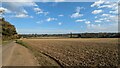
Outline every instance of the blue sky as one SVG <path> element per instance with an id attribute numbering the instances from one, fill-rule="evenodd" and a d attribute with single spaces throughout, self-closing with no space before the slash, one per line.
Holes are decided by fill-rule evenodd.
<path id="1" fill-rule="evenodd" d="M 101 0 L 103 1 L 99 0 L 101 1 L 91 2 L 4 2 L 2 3 L 2 7 L 0 7 L 1 10 L 5 10 L 5 12 L 3 15 L 7 21 L 8 21 L 16 27 L 18 33 L 37 33 L 42 34 L 49 33 L 47 34 L 60 33 L 68 33 L 72 32 L 74 33 L 91 32 L 117 32 L 118 24 L 118 20 L 117 16 L 118 12 L 118 7 L 117 3 L 107 1 Z"/>

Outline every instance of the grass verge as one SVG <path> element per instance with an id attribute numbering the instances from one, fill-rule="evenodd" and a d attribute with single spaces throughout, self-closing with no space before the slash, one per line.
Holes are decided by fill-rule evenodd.
<path id="1" fill-rule="evenodd" d="M 46 54 L 35 49 L 30 46 L 28 45 L 30 44 L 26 44 L 28 43 L 21 41 L 23 40 L 16 40 L 16 44 L 17 43 L 31 50 L 34 55 L 37 59 L 39 63 L 39 65 L 44 66 L 60 66 L 60 68 L 63 66 L 59 63 L 52 57 Z"/>
<path id="2" fill-rule="evenodd" d="M 1 41 L 3 46 L 4 45 L 5 45 L 15 40 L 8 40 L 6 41 Z"/>
<path id="3" fill-rule="evenodd" d="M 26 43 L 21 40 L 16 40 L 16 44 L 17 43 L 27 48 L 31 48 L 27 46 L 27 43 Z"/>

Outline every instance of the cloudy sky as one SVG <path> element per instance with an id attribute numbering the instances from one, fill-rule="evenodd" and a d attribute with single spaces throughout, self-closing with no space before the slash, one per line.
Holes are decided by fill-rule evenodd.
<path id="1" fill-rule="evenodd" d="M 68 33 L 72 32 L 76 33 L 89 32 L 117 32 L 118 30 L 118 5 L 117 0 L 115 1 L 117 2 L 112 2 L 103 0 L 99 0 L 94 2 L 66 2 L 63 0 L 56 0 L 53 2 L 42 2 L 34 1 L 34 2 L 30 0 L 24 0 L 24 2 L 2 2 L 2 4 L 0 8 L 0 11 L 4 10 L 4 14 L 2 15 L 3 17 L 17 28 L 17 32 L 20 33 L 38 33 L 42 34 L 47 33 Z"/>

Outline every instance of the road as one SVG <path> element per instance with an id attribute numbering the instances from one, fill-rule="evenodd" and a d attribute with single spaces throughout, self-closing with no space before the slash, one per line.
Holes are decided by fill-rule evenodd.
<path id="1" fill-rule="evenodd" d="M 38 66 L 39 65 L 38 62 L 35 57 L 31 52 L 31 51 L 26 48 L 25 47 L 18 44 L 13 41 L 14 42 L 10 42 L 9 44 L 3 46 L 2 49 L 2 65 L 5 66 Z"/>
<path id="2" fill-rule="evenodd" d="M 2 67 L 2 45 L 0 43 L 0 67 Z"/>

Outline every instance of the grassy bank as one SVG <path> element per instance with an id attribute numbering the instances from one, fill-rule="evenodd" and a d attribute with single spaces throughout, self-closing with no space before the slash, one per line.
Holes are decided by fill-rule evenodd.
<path id="1" fill-rule="evenodd" d="M 28 44 L 26 43 L 21 40 L 16 40 L 16 44 L 17 43 L 27 48 L 29 48 L 32 49 L 26 45 Z"/>
<path id="2" fill-rule="evenodd" d="M 38 61 L 40 66 L 60 66 L 60 67 L 62 66 L 58 63 L 52 58 L 48 55 L 43 52 L 39 51 L 40 50 L 35 49 L 28 44 L 29 43 L 24 42 L 21 40 L 16 40 L 16 44 L 17 43 L 27 48 L 32 51 L 33 55 L 34 54 Z"/>
<path id="3" fill-rule="evenodd" d="M 15 40 L 7 40 L 5 41 L 1 41 L 3 46 L 10 43 L 11 42 Z"/>

